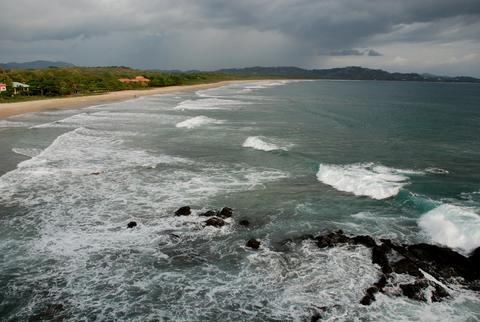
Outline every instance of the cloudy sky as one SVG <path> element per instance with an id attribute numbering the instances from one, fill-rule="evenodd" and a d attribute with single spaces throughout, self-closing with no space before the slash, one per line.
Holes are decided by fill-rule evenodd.
<path id="1" fill-rule="evenodd" d="M 228 67 L 263 66 L 296 66 L 308 68 L 321 68 L 356 65 L 393 71 L 410 71 L 452 75 L 464 74 L 480 77 L 480 0 L 190 0 L 0 0 L 0 61 L 61 60 L 80 65 L 123 65 L 142 68 L 179 69 L 214 69 Z"/>

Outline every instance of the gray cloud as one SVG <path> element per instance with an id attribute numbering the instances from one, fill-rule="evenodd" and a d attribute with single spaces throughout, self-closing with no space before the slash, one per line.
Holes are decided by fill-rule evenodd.
<path id="1" fill-rule="evenodd" d="M 470 50 L 480 44 L 480 0 L 403 0 L 246 0 L 242 1 L 208 0 L 199 1 L 177 0 L 48 0 L 2 1 L 0 16 L 0 60 L 19 60 L 23 57 L 62 59 L 83 64 L 103 64 L 106 59 L 113 63 L 156 68 L 207 68 L 280 63 L 310 67 L 329 64 L 328 56 L 364 59 L 366 64 L 385 64 L 403 53 L 391 54 L 388 48 L 400 43 L 409 45 L 411 50 L 434 43 L 448 45 L 461 42 L 468 42 Z M 456 58 L 472 54 L 457 47 Z M 49 47 L 57 48 L 53 53 Z"/>
<path id="2" fill-rule="evenodd" d="M 362 50 L 356 49 L 340 49 L 342 50 L 330 51 L 332 52 L 322 53 L 321 51 L 320 55 L 333 56 L 365 56 L 363 55 L 370 56 L 382 56 L 382 54 L 372 49 L 366 49 Z"/>

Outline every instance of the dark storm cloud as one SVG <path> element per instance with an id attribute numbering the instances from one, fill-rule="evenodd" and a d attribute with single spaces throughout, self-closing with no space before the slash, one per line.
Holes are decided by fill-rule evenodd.
<path id="1" fill-rule="evenodd" d="M 480 10 L 480 0 L 437 0 L 407 1 L 343 0 L 334 1 L 302 0 L 267 0 L 225 1 L 215 0 L 193 1 L 148 0 L 130 1 L 100 1 L 84 0 L 66 1 L 54 0 L 48 1 L 18 0 L 4 3 L 0 16 L 1 38 L 31 40 L 54 39 L 61 40 L 78 37 L 87 37 L 99 35 L 114 31 L 168 31 L 172 29 L 184 30 L 206 28 L 232 29 L 238 27 L 250 28 L 261 31 L 274 31 L 322 46 L 340 49 L 359 42 L 366 37 L 395 31 L 398 26 L 416 23 L 433 23 L 444 19 L 462 16 L 466 25 L 471 21 L 479 18 Z"/>
<path id="2" fill-rule="evenodd" d="M 341 49 L 343 50 L 339 50 L 325 53 L 320 53 L 320 55 L 333 56 L 365 56 L 363 55 L 370 56 L 382 56 L 382 54 L 372 49 L 358 50 L 360 49 Z"/>

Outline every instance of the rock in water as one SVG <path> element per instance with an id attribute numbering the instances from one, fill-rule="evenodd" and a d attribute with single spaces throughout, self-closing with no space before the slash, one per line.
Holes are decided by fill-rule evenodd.
<path id="1" fill-rule="evenodd" d="M 376 300 L 374 294 L 378 292 L 379 291 L 377 287 L 373 286 L 366 290 L 366 295 L 361 299 L 360 303 L 363 305 L 369 305 L 374 301 Z"/>
<path id="2" fill-rule="evenodd" d="M 191 208 L 189 206 L 186 206 L 179 208 L 175 213 L 176 216 L 187 216 L 191 214 Z"/>
<path id="3" fill-rule="evenodd" d="M 199 216 L 210 217 L 217 216 L 218 212 L 217 211 L 209 210 L 203 213 L 200 213 Z"/>
<path id="4" fill-rule="evenodd" d="M 226 224 L 224 220 L 220 218 L 214 217 L 213 217 L 204 222 L 206 223 L 206 226 L 221 227 L 225 225 Z"/>
<path id="5" fill-rule="evenodd" d="M 477 270 L 478 274 L 480 274 L 480 247 L 478 247 L 470 254 L 469 261 L 470 261 L 472 270 Z M 478 278 L 478 275 L 477 276 Z"/>
<path id="6" fill-rule="evenodd" d="M 226 219 L 224 218 L 228 218 L 232 217 L 233 213 L 233 209 L 229 208 L 230 207 L 225 207 L 220 211 L 219 216 L 220 217 Z"/>
<path id="7" fill-rule="evenodd" d="M 352 238 L 353 242 L 356 244 L 360 244 L 365 246 L 369 248 L 373 248 L 373 247 L 377 246 L 377 245 L 375 241 L 371 236 L 365 235 L 360 235 Z"/>
<path id="8" fill-rule="evenodd" d="M 127 224 L 127 228 L 132 228 L 137 226 L 137 223 L 134 221 L 132 221 Z"/>
<path id="9" fill-rule="evenodd" d="M 449 293 L 441 286 L 433 282 L 429 281 L 425 279 L 417 279 L 414 283 L 408 284 L 401 284 L 400 287 L 404 295 L 412 299 L 420 301 L 428 301 L 427 295 L 429 294 L 426 291 L 429 286 L 434 288 L 431 293 L 431 298 L 430 298 L 432 302 L 439 302 L 444 298 L 449 296 Z"/>
<path id="10" fill-rule="evenodd" d="M 251 239 L 247 241 L 246 246 L 247 247 L 254 249 L 258 249 L 259 248 L 261 243 L 257 240 L 255 239 Z"/>
<path id="11" fill-rule="evenodd" d="M 240 220 L 239 223 L 239 225 L 248 227 L 250 224 L 248 220 Z"/>
<path id="12" fill-rule="evenodd" d="M 419 270 L 415 264 L 411 261 L 405 258 L 403 258 L 398 261 L 394 263 L 391 265 L 392 269 L 395 273 L 402 274 L 408 274 L 417 277 L 422 277 L 423 275 Z"/>
<path id="13" fill-rule="evenodd" d="M 381 267 L 384 274 L 388 274 L 392 272 L 392 268 L 390 267 L 389 262 L 387 255 L 388 251 L 389 253 L 391 249 L 384 244 L 380 245 L 382 246 L 376 246 L 372 248 L 372 262 L 373 264 L 377 264 Z"/>

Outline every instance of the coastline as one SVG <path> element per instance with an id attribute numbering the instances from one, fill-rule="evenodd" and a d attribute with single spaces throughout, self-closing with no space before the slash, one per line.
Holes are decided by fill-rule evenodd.
<path id="1" fill-rule="evenodd" d="M 256 80 L 232 80 L 201 84 L 189 85 L 180 85 L 163 87 L 141 90 L 127 90 L 103 93 L 103 94 L 72 97 L 45 99 L 20 102 L 4 103 L 0 104 L 0 119 L 15 115 L 52 109 L 76 109 L 94 105 L 110 103 L 128 100 L 143 96 L 193 90 L 204 89 L 218 87 L 234 83 L 251 82 Z"/>

